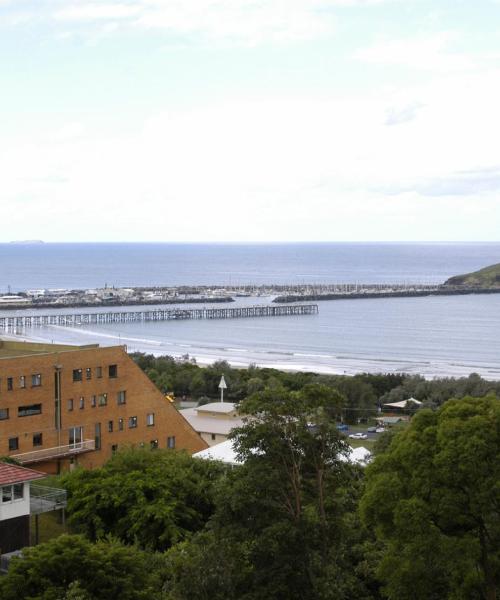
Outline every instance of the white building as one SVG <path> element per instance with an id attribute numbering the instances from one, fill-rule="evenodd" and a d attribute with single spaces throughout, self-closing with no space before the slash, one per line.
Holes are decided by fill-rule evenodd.
<path id="1" fill-rule="evenodd" d="M 182 415 L 209 446 L 213 446 L 227 440 L 228 436 L 232 429 L 243 425 L 243 419 L 238 413 L 233 402 L 215 402 L 193 408 L 182 409 L 178 412 Z"/>

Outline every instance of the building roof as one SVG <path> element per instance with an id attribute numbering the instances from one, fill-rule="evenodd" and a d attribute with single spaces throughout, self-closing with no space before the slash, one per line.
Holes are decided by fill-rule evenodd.
<path id="1" fill-rule="evenodd" d="M 202 415 L 199 416 L 197 412 L 197 408 L 180 409 L 179 413 L 186 419 L 193 429 L 199 433 L 204 433 L 224 435 L 228 435 L 233 428 L 243 426 L 243 419 L 239 417 L 224 419 L 212 416 Z"/>
<path id="2" fill-rule="evenodd" d="M 201 458 L 207 460 L 218 460 L 227 464 L 236 465 L 241 463 L 237 458 L 233 446 L 233 440 L 227 440 L 192 455 L 197 458 Z"/>
<path id="3" fill-rule="evenodd" d="M 412 397 L 409 399 L 397 402 L 391 403 L 385 403 L 384 406 L 387 407 L 396 408 L 400 408 L 402 409 L 407 408 L 408 403 L 412 403 L 419 406 L 423 403 L 422 402 Z"/>
<path id="4" fill-rule="evenodd" d="M 6 485 L 25 482 L 43 478 L 47 476 L 46 473 L 42 473 L 34 470 L 4 462 L 0 462 L 0 485 Z"/>
<path id="5" fill-rule="evenodd" d="M 209 460 L 219 460 L 226 464 L 235 465 L 241 464 L 236 455 L 236 453 L 233 447 L 233 440 L 227 440 L 225 441 L 210 447 L 194 454 L 193 457 Z M 371 452 L 364 447 L 359 447 L 357 448 L 350 448 L 350 452 L 348 457 L 341 456 L 340 459 L 344 462 L 351 462 L 363 466 L 367 464 L 371 457 Z"/>
<path id="6" fill-rule="evenodd" d="M 15 358 L 25 356 L 77 350 L 93 348 L 97 348 L 99 344 L 79 345 L 81 346 L 62 344 L 53 344 L 32 342 L 4 340 L 0 339 L 0 358 Z"/>
<path id="7" fill-rule="evenodd" d="M 235 403 L 229 402 L 214 402 L 210 403 L 196 407 L 195 410 L 198 412 L 214 412 L 222 414 L 226 414 L 235 411 Z"/>

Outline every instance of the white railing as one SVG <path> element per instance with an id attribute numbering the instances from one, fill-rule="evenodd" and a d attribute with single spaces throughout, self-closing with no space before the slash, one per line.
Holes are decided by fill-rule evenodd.
<path id="1" fill-rule="evenodd" d="M 72 444 L 42 449 L 14 455 L 11 455 L 11 458 L 15 459 L 22 464 L 27 464 L 51 459 L 64 457 L 95 450 L 95 440 L 86 440 Z"/>

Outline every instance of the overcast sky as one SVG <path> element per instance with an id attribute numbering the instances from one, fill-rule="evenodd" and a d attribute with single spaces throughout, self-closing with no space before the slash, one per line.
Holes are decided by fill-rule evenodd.
<path id="1" fill-rule="evenodd" d="M 0 199 L 3 219 L 0 240 L 27 239 L 70 241 L 500 240 L 500 0 L 125 0 L 117 2 L 74 0 L 0 0 Z"/>

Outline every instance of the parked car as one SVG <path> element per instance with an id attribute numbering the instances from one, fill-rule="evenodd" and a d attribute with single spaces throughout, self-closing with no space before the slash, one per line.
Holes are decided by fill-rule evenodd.
<path id="1" fill-rule="evenodd" d="M 377 427 L 375 431 L 377 433 L 382 433 L 386 431 L 384 427 Z"/>
<path id="2" fill-rule="evenodd" d="M 376 426 L 372 426 L 372 427 L 367 428 L 367 432 L 371 433 L 375 433 L 376 432 L 378 428 Z"/>
<path id="3" fill-rule="evenodd" d="M 368 437 L 367 434 L 360 432 L 352 434 L 349 435 L 350 440 L 351 439 L 365 440 Z"/>
<path id="4" fill-rule="evenodd" d="M 347 431 L 349 426 L 343 423 L 339 423 L 341 424 L 337 424 L 336 426 L 339 431 Z"/>

